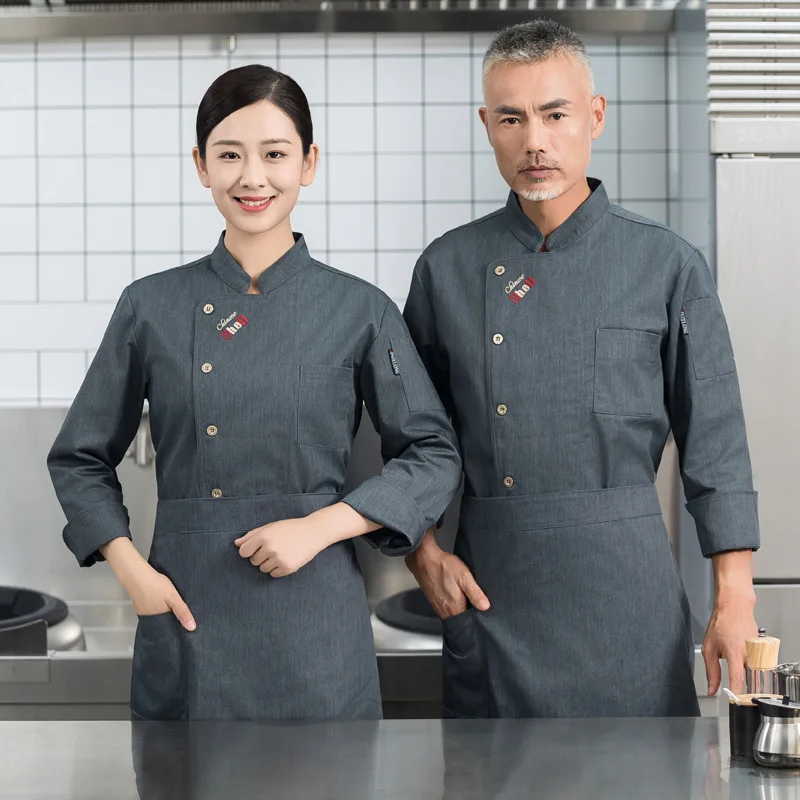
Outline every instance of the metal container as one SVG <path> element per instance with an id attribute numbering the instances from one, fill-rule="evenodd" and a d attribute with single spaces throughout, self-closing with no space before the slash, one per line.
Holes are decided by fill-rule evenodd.
<path id="1" fill-rule="evenodd" d="M 793 701 L 800 703 L 800 662 L 795 662 L 778 665 L 775 670 L 777 685 L 775 691 L 782 695 L 787 696 Z"/>
<path id="2" fill-rule="evenodd" d="M 755 698 L 754 702 L 758 707 L 761 714 L 761 722 L 753 744 L 753 756 L 761 766 L 800 769 L 800 703 L 793 702 L 786 698 L 782 700 L 774 698 Z"/>

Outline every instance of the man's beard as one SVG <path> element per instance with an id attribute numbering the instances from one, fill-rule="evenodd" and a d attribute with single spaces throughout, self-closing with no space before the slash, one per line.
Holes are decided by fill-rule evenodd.
<path id="1" fill-rule="evenodd" d="M 556 199 L 563 194 L 563 189 L 521 189 L 517 191 L 518 195 L 531 202 L 538 202 Z"/>

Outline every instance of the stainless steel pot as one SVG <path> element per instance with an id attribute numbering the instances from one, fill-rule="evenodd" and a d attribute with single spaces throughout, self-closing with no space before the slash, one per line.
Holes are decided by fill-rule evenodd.
<path id="1" fill-rule="evenodd" d="M 794 701 L 800 703 L 800 662 L 781 664 L 775 670 L 777 685 L 775 691 L 783 696 L 787 696 Z"/>

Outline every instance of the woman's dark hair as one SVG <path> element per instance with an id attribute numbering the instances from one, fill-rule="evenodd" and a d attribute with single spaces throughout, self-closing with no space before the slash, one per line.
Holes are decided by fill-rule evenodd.
<path id="1" fill-rule="evenodd" d="M 308 155 L 313 139 L 313 127 L 308 101 L 301 87 L 289 76 L 264 65 L 255 64 L 232 69 L 219 76 L 207 90 L 199 106 L 196 121 L 196 134 L 200 157 L 205 159 L 207 141 L 212 130 L 229 115 L 247 106 L 266 100 L 274 104 L 292 120 L 301 139 L 304 155 Z"/>

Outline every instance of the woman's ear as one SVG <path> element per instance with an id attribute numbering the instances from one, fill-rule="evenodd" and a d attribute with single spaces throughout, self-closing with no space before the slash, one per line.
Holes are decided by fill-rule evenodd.
<path id="1" fill-rule="evenodd" d="M 301 179 L 301 186 L 305 187 L 309 186 L 313 182 L 319 162 L 320 154 L 319 147 L 315 144 L 311 144 L 308 154 L 304 157 L 302 174 Z"/>
<path id="2" fill-rule="evenodd" d="M 206 167 L 205 159 L 200 156 L 199 148 L 195 146 L 192 151 L 192 155 L 198 176 L 202 185 L 206 188 L 210 188 L 210 182 Z"/>

